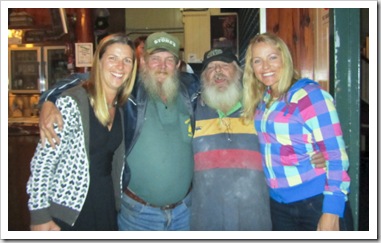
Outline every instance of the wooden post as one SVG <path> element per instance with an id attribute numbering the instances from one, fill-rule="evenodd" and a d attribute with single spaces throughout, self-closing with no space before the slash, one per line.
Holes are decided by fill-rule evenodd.
<path id="1" fill-rule="evenodd" d="M 91 9 L 87 8 L 80 8 L 78 9 L 77 10 L 77 18 L 75 31 L 76 35 L 76 43 L 83 43 L 90 42 L 94 44 L 94 40 L 92 14 Z M 83 73 L 89 71 L 88 68 L 84 67 L 77 67 L 75 72 L 79 72 Z"/>

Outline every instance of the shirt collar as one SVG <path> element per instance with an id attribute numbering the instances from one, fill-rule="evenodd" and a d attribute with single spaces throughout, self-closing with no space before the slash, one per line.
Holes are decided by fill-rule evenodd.
<path id="1" fill-rule="evenodd" d="M 223 118 L 228 116 L 240 109 L 242 106 L 241 102 L 239 102 L 231 108 L 226 114 L 223 112 L 217 109 L 217 112 L 219 116 L 219 118 Z"/>

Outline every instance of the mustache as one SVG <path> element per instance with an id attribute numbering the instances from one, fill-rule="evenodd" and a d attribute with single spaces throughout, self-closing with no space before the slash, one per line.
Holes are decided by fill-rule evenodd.
<path id="1" fill-rule="evenodd" d="M 158 70 L 160 71 L 156 71 L 155 70 L 154 75 L 165 74 L 163 75 L 168 75 L 170 74 L 166 71 L 162 71 Z"/>

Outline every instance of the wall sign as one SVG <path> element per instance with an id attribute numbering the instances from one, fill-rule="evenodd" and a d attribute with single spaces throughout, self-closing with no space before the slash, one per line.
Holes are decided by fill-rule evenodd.
<path id="1" fill-rule="evenodd" d="M 92 66 L 93 52 L 93 43 L 75 43 L 75 58 L 76 62 L 75 63 L 76 67 L 90 67 Z"/>

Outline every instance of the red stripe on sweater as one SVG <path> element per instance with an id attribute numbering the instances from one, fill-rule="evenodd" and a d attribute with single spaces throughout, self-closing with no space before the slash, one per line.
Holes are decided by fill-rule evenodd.
<path id="1" fill-rule="evenodd" d="M 199 171 L 218 168 L 239 168 L 244 169 L 263 170 L 262 166 L 261 157 L 260 153 L 256 151 L 240 150 L 213 150 L 215 151 L 203 152 L 198 153 L 194 156 L 195 162 L 195 171 Z"/>

